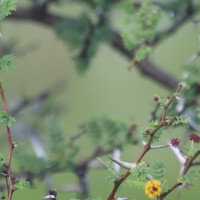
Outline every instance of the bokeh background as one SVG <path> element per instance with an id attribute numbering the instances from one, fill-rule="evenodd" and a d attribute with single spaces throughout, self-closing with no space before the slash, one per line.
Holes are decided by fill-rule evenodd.
<path id="1" fill-rule="evenodd" d="M 77 71 L 73 57 L 73 52 L 70 47 L 63 43 L 52 28 L 39 23 L 28 20 L 18 20 L 8 19 L 1 23 L 2 44 L 12 40 L 16 42 L 15 49 L 15 53 L 16 57 L 14 61 L 17 71 L 13 73 L 9 73 L 3 72 L 1 75 L 9 107 L 13 108 L 22 97 L 32 98 L 44 91 L 51 89 L 55 92 L 52 105 L 61 106 L 62 112 L 58 113 L 61 127 L 65 134 L 66 138 L 72 133 L 76 132 L 78 125 L 92 118 L 107 115 L 115 119 L 123 121 L 128 124 L 135 123 L 139 127 L 146 123 L 151 117 L 150 113 L 153 109 L 155 105 L 153 99 L 154 95 L 166 96 L 172 91 L 140 73 L 135 67 L 128 71 L 129 60 L 106 43 L 100 45 L 98 51 L 92 60 L 89 68 L 85 73 L 81 74 Z M 188 60 L 199 48 L 199 36 L 198 27 L 189 21 L 183 25 L 180 29 L 155 47 L 151 55 L 151 59 L 162 69 L 171 74 L 179 80 L 182 78 L 182 67 Z M 98 198 L 106 199 L 113 184 L 108 184 L 105 179 L 110 173 L 105 170 L 89 170 L 89 186 L 91 198 Z M 158 152 L 153 152 L 146 156 L 145 160 L 150 160 L 155 157 L 166 163 L 166 173 L 172 183 L 179 172 L 179 164 L 176 158 L 169 149 L 164 149 Z M 46 193 L 46 187 L 43 181 L 35 180 L 33 188 L 17 191 L 14 195 L 14 199 L 41 199 Z M 84 8 L 82 4 L 65 3 L 64 6 L 59 5 L 52 5 L 51 10 L 58 14 L 74 16 L 79 15 Z M 71 182 L 76 182 L 76 177 L 70 173 L 56 173 L 51 176 L 53 187 L 59 189 L 64 185 Z M 131 200 L 140 200 L 149 199 L 145 196 L 143 191 L 128 187 L 123 187 L 120 192 Z M 134 160 L 143 147 L 140 143 L 136 146 L 129 146 L 123 150 L 122 155 L 123 160 L 130 161 Z M 181 200 L 196 199 L 199 195 L 199 183 L 188 191 L 185 188 L 180 194 Z M 76 194 L 60 192 L 57 199 L 71 199 L 76 198 Z M 82 144 L 85 150 L 85 154 L 93 149 L 83 139 Z M 1 151 L 6 151 L 6 138 L 1 139 Z M 178 190 L 165 199 L 178 199 Z M 19 0 L 18 6 L 30 5 L 25 0 Z M 117 27 L 119 15 L 113 13 L 114 22 Z M 13 130 L 14 139 L 20 144 L 20 139 Z M 183 130 L 178 130 L 169 134 L 181 134 Z M 18 148 L 26 148 L 22 143 Z M 46 123 L 41 118 L 39 123 Z"/>

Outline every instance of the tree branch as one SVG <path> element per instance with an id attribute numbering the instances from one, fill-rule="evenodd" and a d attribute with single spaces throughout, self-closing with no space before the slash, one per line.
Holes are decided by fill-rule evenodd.
<path id="1" fill-rule="evenodd" d="M 11 13 L 13 14 L 8 18 L 18 20 L 30 20 L 35 21 L 52 27 L 58 23 L 62 21 L 69 21 L 77 24 L 77 26 L 79 22 L 71 18 L 53 14 L 54 13 L 50 13 L 46 10 L 45 12 L 36 12 L 35 9 L 31 8 L 19 8 L 15 11 Z M 136 68 L 144 75 L 150 78 L 164 86 L 168 88 L 172 89 L 176 88 L 178 82 L 177 81 L 174 77 L 163 70 L 159 69 L 155 64 L 148 59 L 145 59 L 139 62 L 136 62 Z M 152 45 L 156 45 L 157 44 L 165 38 L 169 36 L 179 29 L 182 25 L 190 19 L 196 13 L 195 11 L 191 14 L 187 14 L 183 16 L 170 27 L 166 30 L 158 34 L 155 38 L 152 43 Z M 128 50 L 124 47 L 122 39 L 119 33 L 112 31 L 113 33 L 113 38 L 111 44 L 112 46 L 126 57 L 130 59 L 131 58 L 133 57 L 135 49 L 134 49 L 130 51 Z"/>

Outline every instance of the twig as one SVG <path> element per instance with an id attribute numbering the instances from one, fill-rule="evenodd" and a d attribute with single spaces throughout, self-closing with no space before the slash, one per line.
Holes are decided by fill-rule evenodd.
<path id="1" fill-rule="evenodd" d="M 10 128 L 8 126 L 6 127 L 8 140 L 9 147 L 9 151 L 8 155 L 7 166 L 6 165 L 7 169 L 8 183 L 9 188 L 8 189 L 8 200 L 11 200 L 12 199 L 12 195 L 14 191 L 13 186 L 13 180 L 11 170 L 11 164 L 12 154 L 14 147 L 14 143 L 13 145 L 11 134 Z M 3 89 L 1 81 L 0 82 L 0 94 L 3 102 L 4 108 L 4 112 L 8 113 L 7 105 L 6 100 Z"/>

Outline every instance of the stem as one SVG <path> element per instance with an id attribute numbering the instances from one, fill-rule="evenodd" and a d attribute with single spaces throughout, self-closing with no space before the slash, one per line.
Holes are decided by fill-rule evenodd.
<path id="1" fill-rule="evenodd" d="M 8 140 L 9 148 L 7 164 L 8 186 L 9 186 L 8 189 L 8 200 L 11 200 L 12 199 L 12 195 L 14 190 L 13 189 L 13 185 L 11 169 L 11 163 L 13 148 L 14 148 L 12 140 L 10 128 L 8 126 L 6 127 Z M 3 89 L 1 81 L 0 82 L 0 94 L 3 102 L 4 108 L 4 112 L 8 113 L 7 105 L 6 100 Z"/>
<path id="2" fill-rule="evenodd" d="M 118 189 L 122 182 L 131 174 L 130 170 L 127 170 L 127 171 L 120 179 L 115 181 L 113 190 L 112 191 L 107 199 L 108 200 L 115 200 L 115 196 L 114 198 L 116 192 L 117 192 Z"/>
<path id="3" fill-rule="evenodd" d="M 181 175 L 182 175 L 182 176 L 186 174 L 189 169 L 192 165 L 192 163 L 196 158 L 196 157 L 200 155 L 200 150 L 198 151 L 192 156 L 188 158 L 185 164 L 185 166 Z"/>
<path id="4" fill-rule="evenodd" d="M 192 165 L 193 161 L 200 155 L 200 150 L 198 151 L 192 156 L 188 158 L 185 164 L 185 166 L 182 173 L 181 172 L 181 176 L 184 176 L 188 171 Z M 170 193 L 179 186 L 183 184 L 180 182 L 175 182 L 168 191 L 164 193 L 159 197 L 158 196 L 157 200 L 162 200 Z"/>
<path id="5" fill-rule="evenodd" d="M 179 186 L 182 185 L 180 182 L 175 182 L 169 190 L 161 195 L 160 197 L 157 197 L 157 200 L 162 200 L 170 193 Z"/>

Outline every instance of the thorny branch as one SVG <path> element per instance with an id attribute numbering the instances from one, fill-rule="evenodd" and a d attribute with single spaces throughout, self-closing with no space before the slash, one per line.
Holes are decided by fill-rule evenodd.
<path id="1" fill-rule="evenodd" d="M 167 115 L 168 109 L 171 104 L 175 99 L 176 97 L 179 93 L 182 87 L 182 84 L 179 84 L 179 86 L 176 91 L 174 95 L 172 95 L 172 96 L 167 104 L 163 106 L 164 110 L 163 109 L 163 114 L 159 123 L 155 128 L 150 134 L 149 140 L 148 141 L 146 145 L 145 145 L 143 150 L 134 163 L 139 164 L 148 151 L 151 149 L 151 144 L 153 140 L 153 138 L 157 131 L 161 128 L 162 128 L 165 120 L 165 118 Z M 118 189 L 123 182 L 131 173 L 130 170 L 126 170 L 128 171 L 119 179 L 114 182 L 114 185 L 113 189 L 110 194 L 107 200 L 115 200 L 115 195 Z"/>

